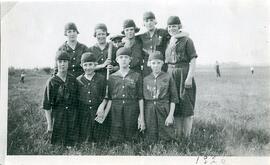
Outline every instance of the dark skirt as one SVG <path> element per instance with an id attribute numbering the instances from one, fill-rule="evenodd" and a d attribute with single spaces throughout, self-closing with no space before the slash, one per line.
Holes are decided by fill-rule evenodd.
<path id="1" fill-rule="evenodd" d="M 139 105 L 138 100 L 112 100 L 111 113 L 112 120 L 111 127 L 110 137 L 112 141 L 126 141 L 124 140 L 130 141 L 134 141 L 138 140 L 138 123 L 139 109 Z"/>
<path id="2" fill-rule="evenodd" d="M 74 145 L 75 139 L 75 135 L 76 133 L 74 127 L 75 129 L 75 124 L 76 112 L 75 108 L 69 107 L 67 107 L 63 105 L 64 106 L 58 106 L 53 108 L 52 113 L 53 125 L 53 129 L 51 141 L 52 144 L 58 144 L 67 146 L 71 146 Z"/>
<path id="3" fill-rule="evenodd" d="M 145 138 L 146 142 L 155 142 L 159 140 L 168 141 L 175 140 L 174 133 L 174 129 L 173 125 L 169 126 L 165 126 L 165 121 L 169 113 L 170 109 L 170 104 L 168 100 L 167 102 L 161 101 L 147 101 L 146 99 L 145 104 L 145 125 L 146 123 Z"/>
<path id="4" fill-rule="evenodd" d="M 172 65 L 168 65 L 168 72 L 174 79 L 177 87 L 178 95 L 180 99 L 178 104 L 176 104 L 174 116 L 177 117 L 186 117 L 194 115 L 194 110 L 196 98 L 196 86 L 194 78 L 192 78 L 192 87 L 190 88 L 185 88 L 184 86 L 185 80 L 186 80 L 189 68 L 189 64 L 188 63 L 186 64 Z"/>
<path id="5" fill-rule="evenodd" d="M 87 141 L 90 142 L 98 142 L 103 141 L 107 139 L 109 135 L 110 125 L 110 116 L 108 115 L 104 122 L 101 124 L 95 121 L 96 115 L 97 110 L 99 105 L 93 106 L 88 105 L 86 104 L 82 104 L 81 102 L 79 109 L 79 113 L 77 126 L 79 127 L 78 136 L 78 141 L 81 142 Z"/>

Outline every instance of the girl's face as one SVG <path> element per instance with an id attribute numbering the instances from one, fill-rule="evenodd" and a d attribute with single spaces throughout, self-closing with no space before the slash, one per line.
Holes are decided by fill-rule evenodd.
<path id="1" fill-rule="evenodd" d="M 175 25 L 168 25 L 167 29 L 168 27 L 168 33 L 172 36 L 174 36 L 179 33 L 180 28 L 178 24 L 173 24 Z"/>
<path id="2" fill-rule="evenodd" d="M 151 31 L 155 29 L 156 21 L 155 19 L 148 19 L 144 20 L 144 25 L 148 31 Z"/>
<path id="3" fill-rule="evenodd" d="M 86 75 L 91 75 L 95 70 L 96 65 L 95 62 L 84 62 L 82 65 L 82 67 Z"/>
<path id="4" fill-rule="evenodd" d="M 71 30 L 67 30 L 66 33 L 67 37 L 69 41 L 77 41 L 77 38 L 78 34 L 76 30 L 70 29 Z"/>
<path id="5" fill-rule="evenodd" d="M 68 60 L 57 60 L 58 71 L 61 72 L 66 72 L 68 69 Z"/>
<path id="6" fill-rule="evenodd" d="M 99 44 L 103 44 L 106 43 L 107 32 L 101 29 L 98 29 L 95 31 L 97 40 Z"/>
<path id="7" fill-rule="evenodd" d="M 121 66 L 119 67 L 125 68 L 129 67 L 129 64 L 131 60 L 131 57 L 127 55 L 119 55 L 116 59 L 117 63 Z"/>
<path id="8" fill-rule="evenodd" d="M 161 69 L 164 62 L 162 60 L 156 59 L 154 59 L 150 61 L 150 66 L 154 74 L 155 72 L 156 74 L 162 71 L 161 70 Z"/>
<path id="9" fill-rule="evenodd" d="M 129 39 L 130 39 L 134 38 L 135 34 L 135 28 L 133 27 L 128 27 L 130 28 L 125 28 L 124 31 L 125 36 Z"/>

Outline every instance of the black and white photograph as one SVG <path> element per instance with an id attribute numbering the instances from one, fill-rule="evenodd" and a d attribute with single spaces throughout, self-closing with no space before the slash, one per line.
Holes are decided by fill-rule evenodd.
<path id="1" fill-rule="evenodd" d="M 67 0 L 65 1 L 1 1 L 1 88 L 0 103 L 2 112 L 0 138 L 0 165 L 27 164 L 104 164 L 157 164 L 218 165 L 256 165 L 270 165 L 270 17 L 270 2 L 266 0 L 189 0 L 171 0 L 165 1 L 143 0 L 105 0 L 77 1 Z"/>

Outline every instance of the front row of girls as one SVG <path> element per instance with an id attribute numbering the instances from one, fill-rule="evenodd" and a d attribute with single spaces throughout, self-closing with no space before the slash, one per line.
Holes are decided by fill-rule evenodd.
<path id="1" fill-rule="evenodd" d="M 43 107 L 45 111 L 48 126 L 47 130 L 52 132 L 51 144 L 62 144 L 68 146 L 72 146 L 76 142 L 96 142 L 106 140 L 109 136 L 112 142 L 134 141 L 138 140 L 138 133 L 145 130 L 145 137 L 148 142 L 154 142 L 158 140 L 170 141 L 175 140 L 173 124 L 175 104 L 179 102 L 174 81 L 169 74 L 161 71 L 164 59 L 160 52 L 157 51 L 151 54 L 149 60 L 153 72 L 142 80 L 141 74 L 129 68 L 129 64 L 131 60 L 131 49 L 122 47 L 116 51 L 116 60 L 119 65 L 119 70 L 111 75 L 108 81 L 108 98 L 105 98 L 106 88 L 104 81 L 106 81 L 105 77 L 99 73 L 95 73 L 96 61 L 95 56 L 89 52 L 82 54 L 81 63 L 85 73 L 76 78 L 67 73 L 69 59 L 66 52 L 59 53 L 56 57 L 56 61 L 58 69 L 58 73 L 49 79 L 47 82 L 44 95 Z"/>
<path id="2" fill-rule="evenodd" d="M 194 75 L 197 55 L 192 41 L 187 35 L 181 31 L 181 23 L 179 17 L 173 16 L 167 20 L 167 25 L 168 32 L 171 36 L 164 52 L 152 51 L 148 51 L 148 65 L 152 70 L 151 74 L 145 75 L 136 65 L 136 63 L 141 63 L 141 58 L 136 55 L 140 53 L 140 46 L 136 47 L 136 41 L 133 36 L 138 30 L 133 20 L 127 20 L 124 24 L 124 28 L 123 32 L 126 36 L 124 48 L 119 48 L 116 53 L 115 62 L 120 66 L 114 65 L 108 65 L 114 61 L 107 60 L 108 48 L 108 44 L 106 44 L 107 28 L 103 24 L 97 25 L 94 35 L 98 38 L 98 43 L 94 46 L 90 48 L 90 52 L 85 53 L 81 56 L 80 65 L 84 70 L 83 74 L 76 78 L 71 75 L 69 71 L 74 61 L 75 57 L 71 56 L 68 51 L 60 51 L 56 57 L 56 61 L 58 72 L 48 80 L 45 91 L 43 106 L 48 124 L 48 131 L 52 133 L 52 143 L 54 144 L 59 142 L 65 145 L 70 145 L 74 144 L 75 139 L 79 141 L 99 141 L 107 138 L 108 133 L 113 140 L 127 139 L 125 140 L 137 140 L 138 129 L 141 131 L 145 130 L 146 139 L 153 141 L 174 139 L 174 131 L 172 123 L 175 123 L 177 139 L 182 136 L 189 137 L 191 132 L 196 94 L 196 87 L 194 79 Z M 108 97 L 105 97 L 106 92 L 106 71 L 106 67 L 116 72 L 110 75 L 108 83 Z M 155 19 L 154 15 L 148 13 L 145 22 L 150 23 Z M 143 44 L 143 51 L 146 51 L 147 41 L 147 35 L 142 35 Z M 163 72 L 161 68 L 163 64 L 167 64 L 167 72 Z M 150 40 L 155 36 L 150 36 Z"/>

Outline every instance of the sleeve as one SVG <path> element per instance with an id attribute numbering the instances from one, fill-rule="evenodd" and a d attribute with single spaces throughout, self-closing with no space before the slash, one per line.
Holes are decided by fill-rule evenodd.
<path id="1" fill-rule="evenodd" d="M 141 75 L 139 73 L 138 80 L 136 83 L 137 95 L 138 100 L 144 99 L 143 98 L 143 80 Z"/>
<path id="2" fill-rule="evenodd" d="M 186 46 L 186 52 L 189 59 L 190 60 L 193 58 L 197 58 L 197 54 L 195 49 L 193 41 L 189 38 L 187 41 Z"/>
<path id="3" fill-rule="evenodd" d="M 51 83 L 50 79 L 49 79 L 46 84 L 44 92 L 43 100 L 42 104 L 42 108 L 46 110 L 51 110 L 52 106 L 53 96 L 53 87 Z"/>
<path id="4" fill-rule="evenodd" d="M 90 52 L 93 53 L 93 51 L 92 47 L 88 47 L 86 51 L 86 52 Z"/>
<path id="5" fill-rule="evenodd" d="M 112 62 L 111 64 L 114 66 L 117 66 L 118 64 L 116 61 L 116 53 L 117 49 L 114 45 L 112 48 L 112 60 L 111 58 Z"/>
<path id="6" fill-rule="evenodd" d="M 174 80 L 171 76 L 169 82 L 170 97 L 170 102 L 177 103 L 179 103 L 179 101 L 176 85 Z"/>
<path id="7" fill-rule="evenodd" d="M 138 41 L 142 43 L 142 35 L 144 34 L 138 34 L 140 35 L 136 35 L 135 37 Z"/>

